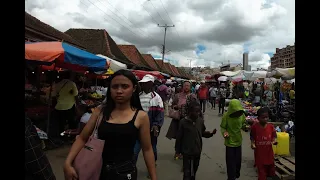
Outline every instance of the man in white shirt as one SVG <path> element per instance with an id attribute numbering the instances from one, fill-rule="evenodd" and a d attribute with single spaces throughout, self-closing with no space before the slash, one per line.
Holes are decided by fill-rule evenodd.
<path id="1" fill-rule="evenodd" d="M 151 143 L 153 148 L 155 160 L 157 160 L 157 141 L 159 133 L 164 120 L 164 108 L 162 98 L 157 93 L 152 90 L 155 79 L 152 75 L 146 74 L 140 82 L 141 87 L 142 91 L 140 94 L 140 100 L 143 110 L 147 112 L 149 117 L 150 123 L 151 135 L 150 133 L 151 139 Z M 140 141 L 138 140 L 134 148 L 135 160 L 137 160 L 139 153 L 141 149 Z"/>

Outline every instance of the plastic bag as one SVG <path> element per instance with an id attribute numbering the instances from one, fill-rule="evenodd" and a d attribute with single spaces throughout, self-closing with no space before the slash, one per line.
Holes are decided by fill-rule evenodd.
<path id="1" fill-rule="evenodd" d="M 172 98 L 170 98 L 168 104 L 169 108 L 172 104 L 172 100 L 173 102 Z"/>
<path id="2" fill-rule="evenodd" d="M 34 127 L 36 128 L 37 132 L 38 135 L 41 140 L 46 139 L 48 139 L 48 137 L 47 133 L 43 131 L 35 126 Z"/>

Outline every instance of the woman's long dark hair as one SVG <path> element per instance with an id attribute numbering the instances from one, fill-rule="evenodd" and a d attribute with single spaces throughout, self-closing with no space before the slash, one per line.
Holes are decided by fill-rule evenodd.
<path id="1" fill-rule="evenodd" d="M 119 70 L 109 77 L 109 79 L 108 88 L 106 96 L 106 101 L 103 105 L 102 109 L 103 115 L 105 120 L 109 120 L 110 117 L 112 112 L 115 108 L 115 103 L 113 99 L 111 97 L 111 82 L 116 76 L 120 76 L 121 75 L 127 77 L 132 83 L 134 88 L 135 86 L 136 88 L 136 89 L 133 93 L 131 98 L 130 103 L 132 109 L 141 110 L 143 110 L 141 104 L 139 96 L 140 90 L 141 92 L 140 87 L 138 83 L 138 81 L 135 76 L 131 71 L 125 70 Z"/>

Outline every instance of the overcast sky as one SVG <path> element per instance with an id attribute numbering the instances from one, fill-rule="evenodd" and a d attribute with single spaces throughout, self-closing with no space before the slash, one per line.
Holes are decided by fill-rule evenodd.
<path id="1" fill-rule="evenodd" d="M 155 58 L 161 57 L 160 50 L 163 43 L 164 29 L 157 26 L 166 24 L 170 25 L 175 24 L 174 28 L 168 28 L 166 43 L 168 53 L 165 60 L 177 66 L 189 66 L 190 60 L 193 66 L 206 66 L 217 67 L 224 63 L 242 63 L 242 52 L 249 52 L 249 64 L 254 68 L 267 68 L 270 64 L 270 58 L 277 47 L 281 48 L 295 43 L 295 0 L 289 0 L 66 0 L 25 0 L 25 7 L 26 11 L 40 20 L 64 32 L 70 28 L 106 29 L 118 44 L 135 44 L 141 53 L 151 53 Z"/>

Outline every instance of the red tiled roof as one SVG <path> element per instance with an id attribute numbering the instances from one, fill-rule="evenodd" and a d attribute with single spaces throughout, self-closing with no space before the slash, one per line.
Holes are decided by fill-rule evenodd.
<path id="1" fill-rule="evenodd" d="M 172 66 L 174 65 L 171 65 L 169 62 L 168 65 L 171 71 L 176 78 L 177 76 L 176 71 L 175 73 Z"/>
<path id="2" fill-rule="evenodd" d="M 175 72 L 179 75 L 177 76 L 181 76 L 181 75 L 178 70 L 174 65 L 173 68 L 174 72 Z"/>
<path id="3" fill-rule="evenodd" d="M 186 72 L 181 69 L 181 68 L 177 68 L 178 71 L 182 78 L 187 78 L 187 74 L 185 73 Z"/>
<path id="4" fill-rule="evenodd" d="M 176 67 L 174 65 L 170 64 L 169 64 L 172 71 L 175 75 L 175 76 L 179 77 L 177 76 L 180 76 L 179 72 L 177 72 Z"/>
<path id="5" fill-rule="evenodd" d="M 33 30 L 44 34 L 59 40 L 63 40 L 63 41 L 72 45 L 74 45 L 80 48 L 86 49 L 86 47 L 82 44 L 73 38 L 69 35 L 60 31 L 49 25 L 41 21 L 35 17 L 25 12 L 25 28 L 29 28 Z"/>
<path id="6" fill-rule="evenodd" d="M 142 54 L 142 56 L 147 64 L 149 64 L 147 65 L 153 69 L 153 70 L 158 71 L 159 71 L 159 68 L 156 62 L 155 61 L 155 60 L 151 54 Z"/>
<path id="7" fill-rule="evenodd" d="M 102 29 L 72 29 L 74 28 L 67 30 L 65 33 L 69 35 L 78 41 L 86 46 L 88 51 L 94 54 L 100 54 L 108 57 L 128 65 L 132 65 L 132 64 L 122 52 L 118 47 L 114 40 L 111 37 L 106 30 Z"/>
<path id="8" fill-rule="evenodd" d="M 168 70 L 166 69 L 162 60 L 158 59 L 155 60 L 155 61 L 159 68 L 159 71 L 167 74 L 170 74 Z"/>
<path id="9" fill-rule="evenodd" d="M 133 63 L 138 66 L 150 69 L 152 69 L 152 68 L 148 66 L 148 65 L 145 61 L 141 54 L 138 50 L 135 45 L 118 45 L 119 48 L 126 57 Z"/>
<path id="10" fill-rule="evenodd" d="M 170 64 L 166 62 L 164 62 L 164 66 L 165 68 L 169 73 L 171 75 L 175 76 L 175 74 L 170 67 Z"/>

